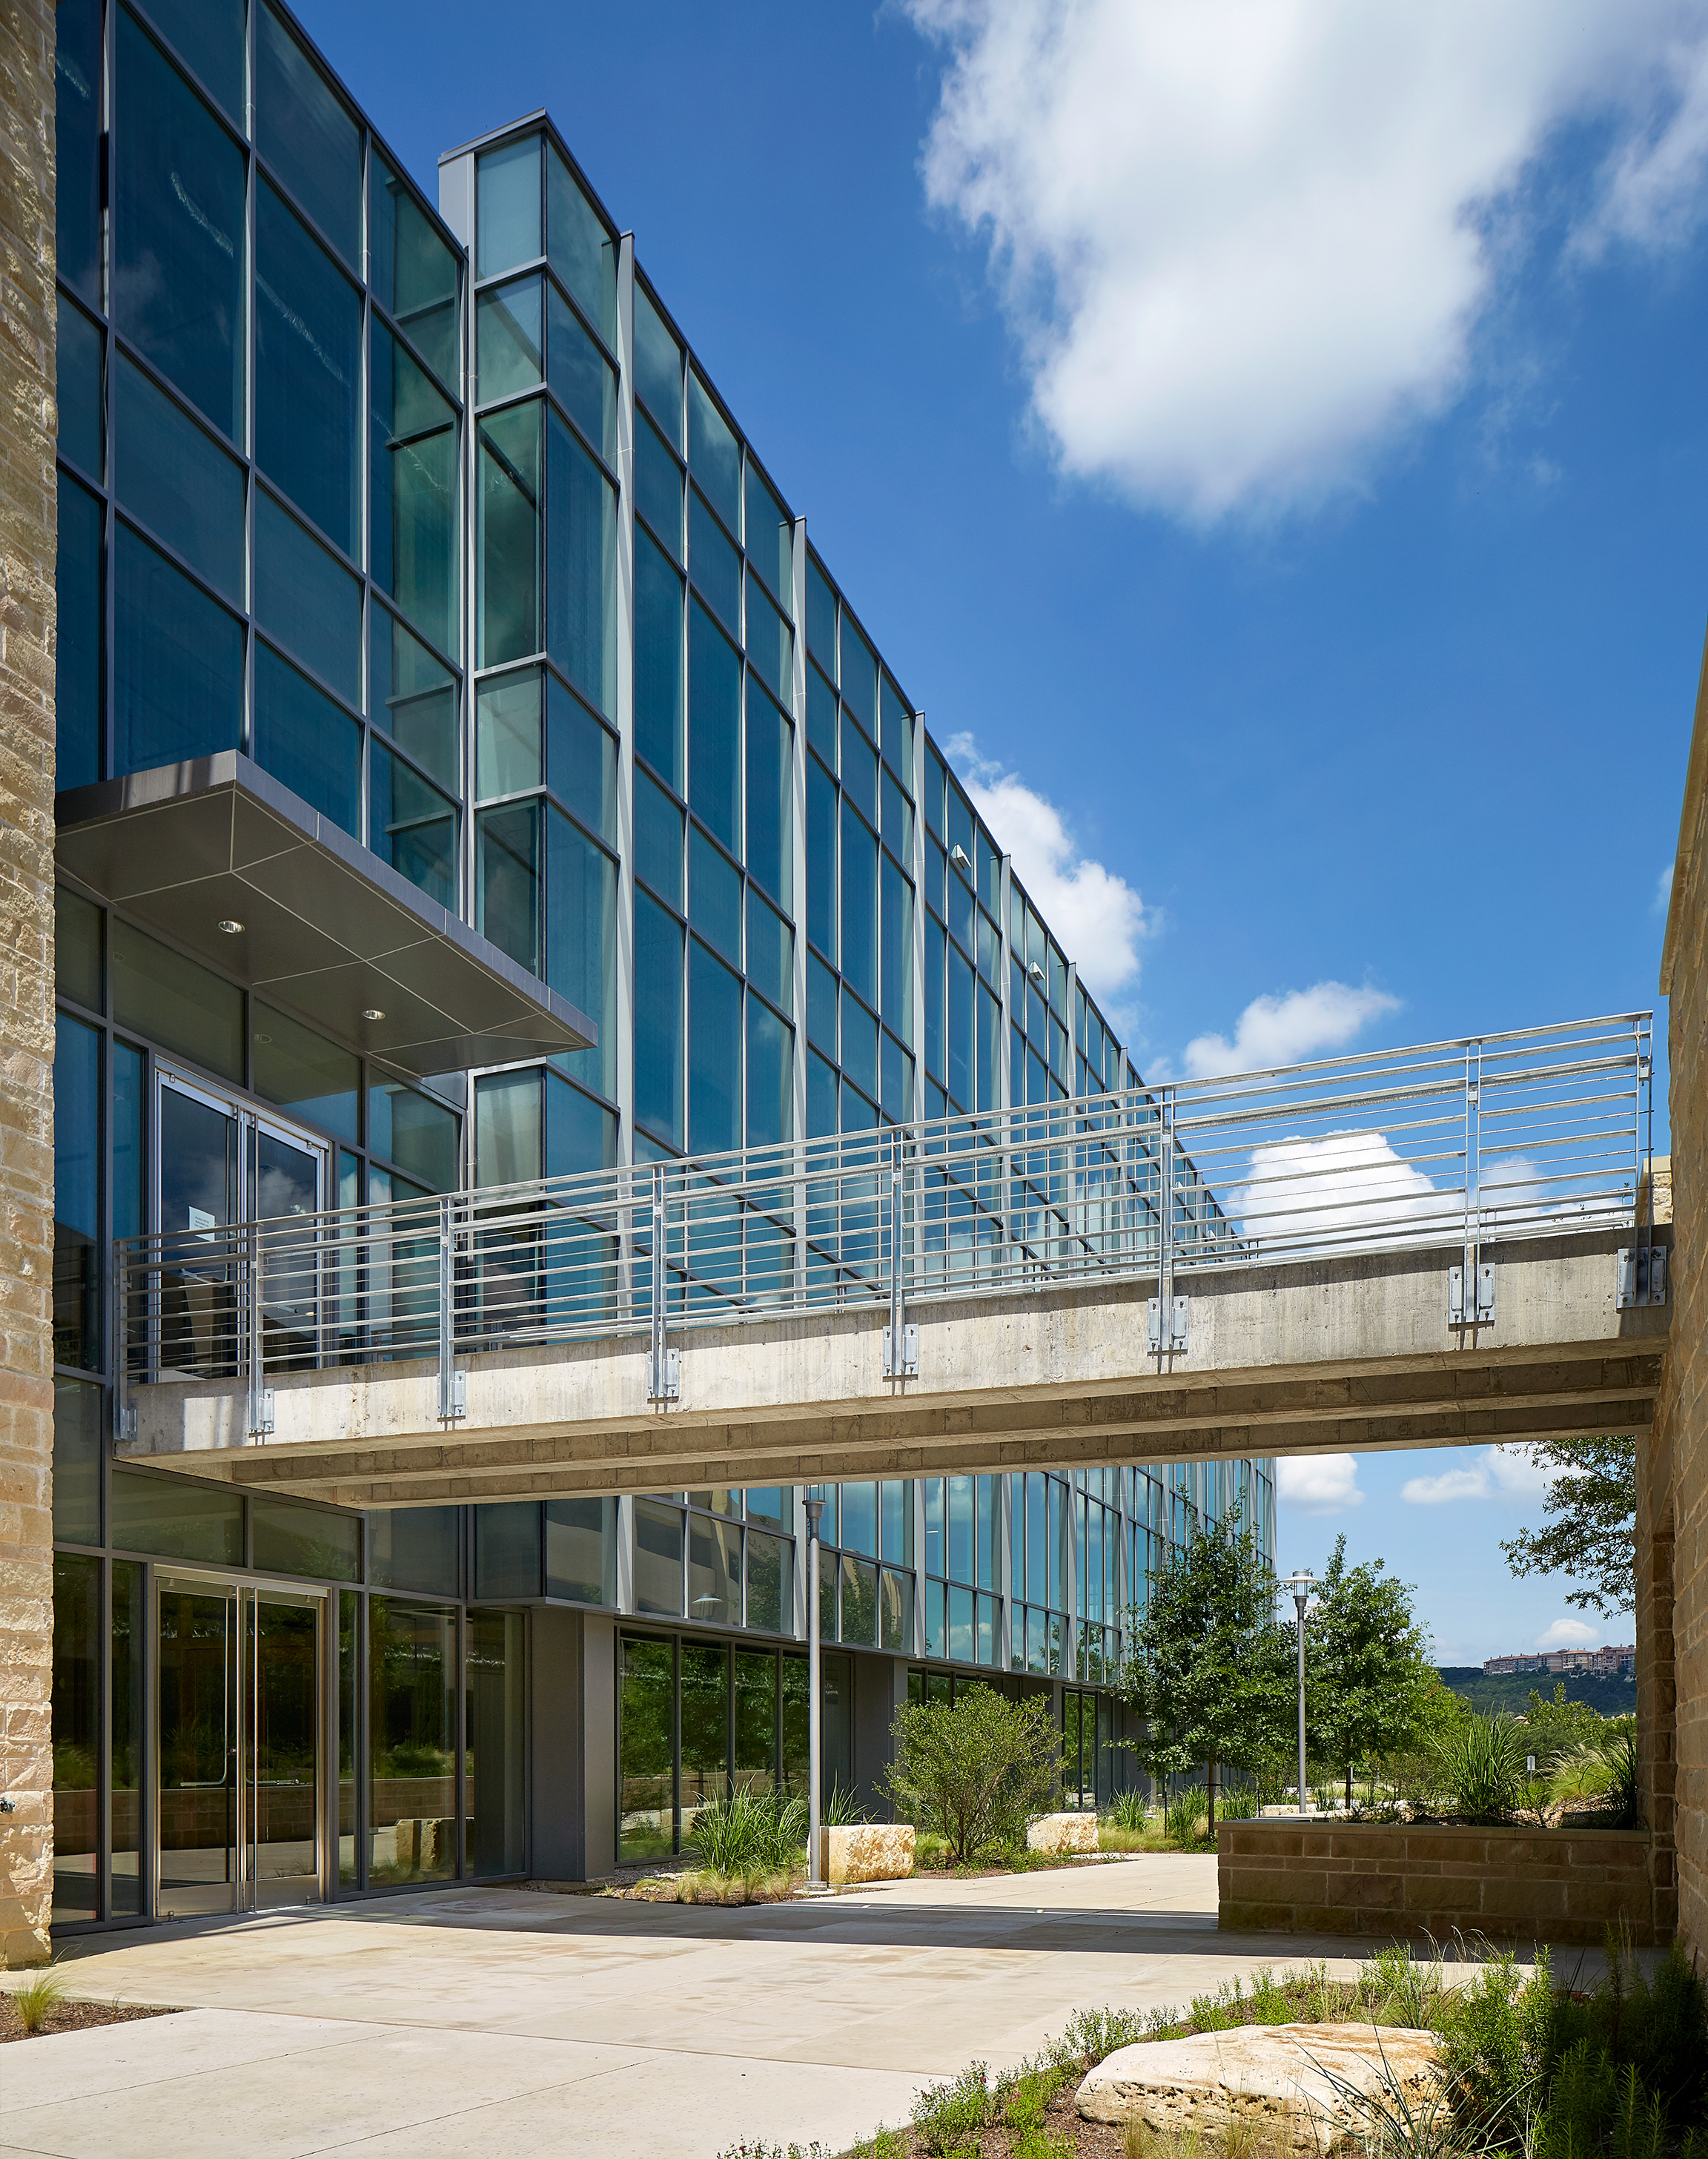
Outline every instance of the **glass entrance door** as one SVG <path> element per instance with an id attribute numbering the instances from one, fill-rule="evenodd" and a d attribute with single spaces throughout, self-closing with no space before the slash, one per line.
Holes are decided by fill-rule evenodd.
<path id="1" fill-rule="evenodd" d="M 157 1910 L 163 1917 L 243 1911 L 319 1899 L 324 1877 L 323 1778 L 323 1593 L 163 1575 L 157 1588 Z"/>
<path id="2" fill-rule="evenodd" d="M 314 1363 L 319 1258 L 314 1230 L 306 1226 L 300 1237 L 290 1230 L 269 1232 L 263 1250 L 261 1298 L 265 1359 L 269 1369 L 302 1369 Z M 246 1216 L 256 1219 L 313 1216 L 321 1206 L 323 1157 L 320 1150 L 267 1125 L 251 1121 L 248 1136 Z"/>

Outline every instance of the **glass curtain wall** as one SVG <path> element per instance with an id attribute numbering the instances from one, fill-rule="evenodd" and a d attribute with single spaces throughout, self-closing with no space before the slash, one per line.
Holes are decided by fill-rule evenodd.
<path id="1" fill-rule="evenodd" d="M 458 910 L 461 783 L 459 250 L 285 18 L 271 6 L 143 13 L 117 0 L 68 0 L 56 10 L 60 372 L 59 787 L 238 749 L 441 903 Z M 103 216 L 102 142 L 110 142 L 111 205 Z"/>

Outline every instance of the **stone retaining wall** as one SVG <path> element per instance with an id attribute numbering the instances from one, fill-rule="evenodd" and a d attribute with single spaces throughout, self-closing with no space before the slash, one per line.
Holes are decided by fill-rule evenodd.
<path id="1" fill-rule="evenodd" d="M 1219 1928 L 1380 1936 L 1479 1933 L 1497 1942 L 1601 1944 L 1608 1923 L 1625 1924 L 1638 1945 L 1670 1939 L 1665 1913 L 1658 1926 L 1648 1832 L 1643 1830 L 1544 1830 L 1520 1828 L 1362 1824 L 1317 1826 L 1258 1821 L 1218 1825 Z"/>

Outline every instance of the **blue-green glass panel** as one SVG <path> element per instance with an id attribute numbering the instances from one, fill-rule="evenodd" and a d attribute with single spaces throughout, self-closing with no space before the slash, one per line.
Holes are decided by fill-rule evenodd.
<path id="1" fill-rule="evenodd" d="M 101 307 L 101 164 L 102 56 L 101 0 L 60 0 L 55 10 L 54 127 L 56 156 L 55 248 L 59 277 L 92 307 Z"/>
<path id="2" fill-rule="evenodd" d="M 376 301 L 388 310 L 448 391 L 458 393 L 459 371 L 457 308 L 458 260 L 429 219 L 413 193 L 376 152 L 370 153 L 370 283 Z"/>
<path id="3" fill-rule="evenodd" d="M 877 849 L 876 837 L 861 821 L 846 798 L 842 806 L 841 830 L 841 961 L 843 975 L 870 1004 L 877 1003 Z"/>
<path id="4" fill-rule="evenodd" d="M 541 137 L 529 136 L 481 155 L 476 164 L 477 273 L 484 279 L 542 255 L 541 222 Z"/>
<path id="5" fill-rule="evenodd" d="M 854 803 L 869 826 L 876 826 L 878 821 L 877 798 L 877 760 L 874 751 L 857 729 L 844 725 L 842 738 L 842 784 L 847 797 Z"/>
<path id="6" fill-rule="evenodd" d="M 859 1091 L 851 1082 L 845 1079 L 841 1090 L 841 1123 L 843 1132 L 862 1131 L 875 1129 L 880 1121 L 876 1104 Z"/>
<path id="7" fill-rule="evenodd" d="M 808 740 L 833 774 L 836 769 L 838 763 L 838 709 L 835 692 L 816 666 L 810 664 L 806 669 Z"/>
<path id="8" fill-rule="evenodd" d="M 144 1060 L 142 1052 L 116 1038 L 113 1046 L 113 1236 L 127 1239 L 142 1234 L 146 1209 L 144 1183 L 147 1166 L 144 1133 Z"/>
<path id="9" fill-rule="evenodd" d="M 841 1005 L 841 1059 L 844 1074 L 866 1094 L 876 1099 L 877 1093 L 877 1023 L 872 1015 L 844 990 Z"/>
<path id="10" fill-rule="evenodd" d="M 834 964 L 837 955 L 836 921 L 837 867 L 836 861 L 837 791 L 834 782 L 814 757 L 807 759 L 806 821 L 806 874 L 809 938 Z"/>
<path id="11" fill-rule="evenodd" d="M 241 127 L 244 122 L 245 10 L 242 0 L 150 0 L 149 13 L 154 25 L 215 99 L 234 124 Z M 59 16 L 63 24 L 65 10 L 61 7 Z"/>
<path id="12" fill-rule="evenodd" d="M 872 1483 L 846 1483 L 841 1486 L 841 1541 L 844 1549 L 870 1557 L 877 1557 L 877 1486 Z"/>
<path id="13" fill-rule="evenodd" d="M 546 771 L 549 785 L 582 824 L 614 848 L 617 836 L 618 748 L 615 737 L 553 676 L 547 676 Z"/>
<path id="14" fill-rule="evenodd" d="M 737 438 L 696 373 L 691 369 L 688 380 L 689 463 L 691 474 L 732 532 L 739 532 L 741 511 L 741 452 Z"/>
<path id="15" fill-rule="evenodd" d="M 745 484 L 745 542 L 749 564 L 787 615 L 793 614 L 793 528 L 788 512 L 748 458 Z"/>
<path id="16" fill-rule="evenodd" d="M 232 603 L 241 608 L 245 598 L 245 477 L 242 467 L 129 360 L 119 355 L 116 387 L 115 484 L 120 505 L 145 523 Z"/>
<path id="17" fill-rule="evenodd" d="M 54 1363 L 94 1369 L 100 1363 L 101 1136 L 101 1033 L 62 1013 L 57 1017 L 53 1074 L 54 1201 L 52 1274 L 53 1345 Z"/>
<path id="18" fill-rule="evenodd" d="M 945 1047 L 945 982 L 946 940 L 943 927 L 928 914 L 924 930 L 924 1057 L 927 1073 L 946 1081 Z"/>
<path id="19" fill-rule="evenodd" d="M 193 583 L 131 529 L 120 523 L 115 541 L 114 773 L 122 774 L 210 755 L 241 745 L 244 694 L 244 634 L 241 624 Z"/>
<path id="20" fill-rule="evenodd" d="M 274 189 L 263 181 L 258 189 L 256 210 L 257 268 L 255 321 L 256 360 L 256 456 L 261 468 L 348 556 L 356 554 L 358 520 L 361 303 L 358 292 Z"/>
<path id="21" fill-rule="evenodd" d="M 748 868 L 774 897 L 787 904 L 791 897 L 792 860 L 790 803 L 792 793 L 793 729 L 782 713 L 761 694 L 750 688 L 748 702 L 746 735 L 746 831 Z"/>
<path id="22" fill-rule="evenodd" d="M 254 757 L 281 783 L 353 836 L 360 830 L 360 727 L 290 665 L 259 643 L 256 651 Z"/>
<path id="23" fill-rule="evenodd" d="M 712 945 L 738 970 L 741 964 L 742 881 L 740 872 L 696 826 L 690 835 L 690 922 L 696 930 Z"/>
<path id="24" fill-rule="evenodd" d="M 541 672 L 537 666 L 504 676 L 481 686 L 477 706 L 477 797 L 483 800 L 539 788 L 543 774 Z"/>
<path id="25" fill-rule="evenodd" d="M 887 674 L 882 677 L 880 687 L 881 719 L 881 750 L 885 761 L 911 797 L 914 770 L 914 715 Z"/>
<path id="26" fill-rule="evenodd" d="M 634 294 L 635 390 L 673 448 L 681 449 L 683 365 L 681 347 L 661 318 L 645 289 L 637 282 Z"/>
<path id="27" fill-rule="evenodd" d="M 91 784 L 100 779 L 105 626 L 104 567 L 105 512 L 102 502 L 75 480 L 62 476 L 59 489 L 55 587 L 57 603 L 57 668 L 55 685 L 56 788 L 60 791 Z"/>
<path id="28" fill-rule="evenodd" d="M 62 293 L 57 300 L 56 396 L 59 422 L 57 448 L 60 456 L 72 462 L 99 485 L 105 477 L 104 449 L 106 427 L 104 376 L 104 338 L 99 327 Z"/>
<path id="29" fill-rule="evenodd" d="M 770 693 L 784 704 L 793 701 L 793 640 L 790 628 L 754 580 L 749 577 L 747 598 L 746 642 L 750 665 Z"/>
<path id="30" fill-rule="evenodd" d="M 353 269 L 360 270 L 361 137 L 357 123 L 280 17 L 262 0 L 256 23 L 255 75 L 256 148 L 295 199 Z"/>
<path id="31" fill-rule="evenodd" d="M 682 931 L 680 924 L 644 893 L 637 892 L 634 903 L 636 979 L 634 1025 L 635 1108 L 637 1120 L 672 1147 L 681 1147 L 683 1056 L 682 975 Z"/>
<path id="32" fill-rule="evenodd" d="M 807 1137 L 815 1138 L 832 1136 L 837 1131 L 837 1076 L 832 1065 L 815 1051 L 808 1054 Z"/>
<path id="33" fill-rule="evenodd" d="M 977 1054 L 978 1101 L 975 1106 L 982 1112 L 997 1107 L 996 1099 L 999 1077 L 998 1054 L 1001 1025 L 1001 1008 L 996 998 L 981 984 L 976 986 L 975 1016 Z"/>
<path id="34" fill-rule="evenodd" d="M 833 591 L 815 557 L 809 553 L 806 579 L 806 626 L 808 649 L 833 682 L 836 675 L 836 603 Z"/>
<path id="35" fill-rule="evenodd" d="M 914 1069 L 911 1054 L 886 1028 L 881 1034 L 879 1100 L 886 1117 L 895 1122 L 910 1122 L 914 1116 Z"/>
<path id="36" fill-rule="evenodd" d="M 951 945 L 947 955 L 947 996 L 948 1024 L 947 1062 L 944 1073 L 949 1095 L 959 1108 L 969 1111 L 976 1106 L 976 1092 L 973 1000 L 974 977 L 969 963 Z"/>
<path id="37" fill-rule="evenodd" d="M 614 469 L 617 455 L 617 379 L 615 371 L 554 284 L 546 286 L 547 333 L 546 364 L 548 381 L 587 441 Z"/>
<path id="38" fill-rule="evenodd" d="M 613 1168 L 616 1160 L 617 1128 L 615 1116 L 549 1070 L 546 1074 L 546 1176 L 556 1178 Z"/>
<path id="39" fill-rule="evenodd" d="M 255 608 L 256 621 L 339 694 L 355 705 L 360 695 L 361 588 L 359 581 L 295 519 L 263 489 L 256 489 L 254 515 L 256 562 Z"/>
<path id="40" fill-rule="evenodd" d="M 639 754 L 679 791 L 682 789 L 684 674 L 681 578 L 644 531 L 637 527 L 634 538 L 636 601 L 634 673 L 635 747 Z"/>
<path id="41" fill-rule="evenodd" d="M 453 1188 L 458 1183 L 458 1118 L 455 1111 L 430 1096 L 392 1081 L 370 1085 L 368 1094 L 368 1142 L 373 1152 L 398 1164 L 412 1178 L 436 1191 Z"/>
<path id="42" fill-rule="evenodd" d="M 372 851 L 453 914 L 457 908 L 457 810 L 454 804 L 376 740 L 370 748 L 369 845 Z"/>
<path id="43" fill-rule="evenodd" d="M 696 813 L 732 853 L 739 849 L 740 718 L 741 665 L 736 653 L 696 598 L 690 608 L 689 665 L 689 800 Z"/>
<path id="44" fill-rule="evenodd" d="M 458 652 L 458 437 L 455 412 L 423 370 L 377 319 L 373 323 L 370 352 L 370 541 L 371 575 L 427 639 L 453 656 Z"/>
<path id="45" fill-rule="evenodd" d="M 747 897 L 747 973 L 748 980 L 785 1013 L 793 1013 L 793 931 L 789 923 L 766 902 L 756 887 L 749 883 Z"/>
<path id="46" fill-rule="evenodd" d="M 554 146 L 546 144 L 547 251 L 551 265 L 587 319 L 598 330 L 608 348 L 616 344 L 616 244 Z"/>
<path id="47" fill-rule="evenodd" d="M 251 1012 L 252 1083 L 256 1092 L 266 1100 L 332 1131 L 353 1145 L 357 1142 L 361 1067 L 356 1056 L 323 1038 L 287 1013 L 256 1001 Z M 263 1190 L 256 1206 L 262 1216 L 281 1211 Z"/>
<path id="48" fill-rule="evenodd" d="M 476 1081 L 475 1122 L 476 1176 L 479 1185 L 506 1184 L 539 1178 L 542 1172 L 542 1071 L 536 1068 L 483 1077 Z"/>
<path id="49" fill-rule="evenodd" d="M 696 939 L 690 942 L 689 981 L 691 1062 L 689 1144 L 696 1154 L 722 1152 L 741 1145 L 741 1097 L 742 995 L 738 978 Z"/>
<path id="50" fill-rule="evenodd" d="M 531 402 L 493 416 L 480 425 L 479 521 L 479 665 L 490 667 L 540 650 L 541 522 L 541 407 Z"/>
<path id="51" fill-rule="evenodd" d="M 858 629 L 844 609 L 841 620 L 841 687 L 844 702 L 854 712 L 868 737 L 877 739 L 877 665 L 874 654 Z"/>
<path id="52" fill-rule="evenodd" d="M 810 952 L 807 960 L 807 1038 L 834 1064 L 838 1061 L 837 1009 L 839 991 L 836 976 Z"/>
<path id="53" fill-rule="evenodd" d="M 550 986 L 597 1024 L 599 1039 L 594 1047 L 562 1057 L 560 1063 L 570 1075 L 608 1098 L 615 1096 L 616 967 L 616 873 L 614 861 L 554 808 L 548 808 L 546 818 L 546 980 Z"/>
<path id="54" fill-rule="evenodd" d="M 644 772 L 637 769 L 634 784 L 634 834 L 636 874 L 674 909 L 681 910 L 683 887 L 683 818 L 681 810 Z"/>
<path id="55" fill-rule="evenodd" d="M 221 431 L 239 442 L 243 436 L 245 338 L 247 322 L 245 160 L 241 149 L 127 10 L 118 22 L 114 194 L 113 310 L 116 328 Z"/>
<path id="56" fill-rule="evenodd" d="M 476 867 L 479 929 L 497 947 L 530 973 L 541 973 L 539 893 L 541 806 L 537 800 L 515 803 L 481 812 L 477 819 Z"/>
<path id="57" fill-rule="evenodd" d="M 935 746 L 928 740 L 925 754 L 925 798 L 924 807 L 928 830 L 941 842 L 945 837 L 945 800 L 946 777 L 945 768 Z"/>
<path id="58" fill-rule="evenodd" d="M 546 560 L 546 650 L 575 687 L 608 718 L 616 712 L 616 660 L 617 510 L 615 490 L 587 452 L 552 411 L 546 417 L 547 485 Z"/>
<path id="59" fill-rule="evenodd" d="M 460 796 L 462 784 L 456 679 L 444 663 L 383 607 L 375 605 L 370 609 L 369 641 L 369 711 L 370 719 L 390 736 L 447 791 Z"/>
<path id="60" fill-rule="evenodd" d="M 887 854 L 882 861 L 882 919 L 880 1011 L 886 1023 L 908 1045 L 913 1042 L 912 979 L 913 887 Z"/>
<path id="61" fill-rule="evenodd" d="M 656 432 L 643 416 L 636 428 L 635 499 L 637 509 L 654 534 L 679 562 L 682 555 L 684 484 L 681 469 Z"/>
<path id="62" fill-rule="evenodd" d="M 690 494 L 690 574 L 697 589 L 733 639 L 741 635 L 741 588 L 739 557 L 696 489 Z"/>
<path id="63" fill-rule="evenodd" d="M 747 1144 L 758 1147 L 779 1143 L 793 1137 L 793 1031 L 757 997 L 747 999 Z"/>
<path id="64" fill-rule="evenodd" d="M 913 859 L 913 808 L 886 765 L 882 773 L 880 787 L 881 834 L 886 846 L 901 865 L 910 866 Z"/>

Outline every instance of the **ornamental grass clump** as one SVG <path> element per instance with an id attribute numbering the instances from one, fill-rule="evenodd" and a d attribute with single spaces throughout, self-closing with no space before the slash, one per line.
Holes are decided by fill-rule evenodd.
<path id="1" fill-rule="evenodd" d="M 63 1976 L 51 1968 L 39 1973 L 11 1991 L 9 1999 L 26 2032 L 33 2037 L 44 2031 L 54 2010 L 65 2001 L 68 1987 Z"/>
<path id="2" fill-rule="evenodd" d="M 1510 1820 L 1522 1804 L 1527 1783 L 1525 1732 L 1521 1722 L 1507 1712 L 1490 1717 L 1473 1715 L 1437 1739 L 1434 1745 L 1441 1778 L 1457 1813 L 1470 1821 L 1498 1823 Z"/>

